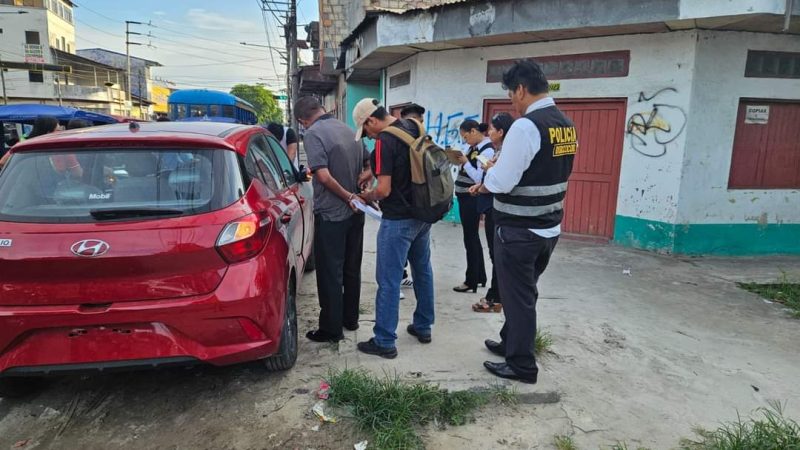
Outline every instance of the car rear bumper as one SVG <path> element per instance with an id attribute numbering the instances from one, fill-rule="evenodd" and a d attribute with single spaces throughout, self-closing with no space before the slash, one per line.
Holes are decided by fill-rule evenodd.
<path id="1" fill-rule="evenodd" d="M 170 364 L 200 362 L 215 365 L 226 365 L 263 358 L 277 351 L 282 323 L 285 294 L 285 282 L 273 282 L 266 280 L 262 257 L 231 266 L 215 291 L 207 295 L 173 299 L 113 303 L 99 308 L 77 305 L 30 307 L 0 307 L 0 376 L 5 376 L 148 367 Z M 272 272 L 273 280 L 282 280 L 281 274 Z"/>

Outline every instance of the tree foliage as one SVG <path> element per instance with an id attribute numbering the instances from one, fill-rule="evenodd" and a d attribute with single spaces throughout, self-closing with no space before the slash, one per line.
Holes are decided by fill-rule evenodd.
<path id="1" fill-rule="evenodd" d="M 230 93 L 252 104 L 255 108 L 259 123 L 270 122 L 274 122 L 283 123 L 283 112 L 274 97 L 272 91 L 260 85 L 237 84 L 231 89 Z"/>

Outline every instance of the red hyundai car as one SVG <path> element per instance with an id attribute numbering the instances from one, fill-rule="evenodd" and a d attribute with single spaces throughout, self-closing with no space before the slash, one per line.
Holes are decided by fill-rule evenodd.
<path id="1" fill-rule="evenodd" d="M 33 376 L 99 370 L 144 368 L 200 362 L 221 365 L 263 359 L 268 369 L 283 370 L 293 367 L 298 349 L 295 293 L 311 254 L 313 230 L 312 189 L 276 140 L 261 127 L 205 122 L 181 123 L 161 122 L 113 125 L 52 134 L 18 144 L 0 175 L 0 397 L 26 393 Z"/>

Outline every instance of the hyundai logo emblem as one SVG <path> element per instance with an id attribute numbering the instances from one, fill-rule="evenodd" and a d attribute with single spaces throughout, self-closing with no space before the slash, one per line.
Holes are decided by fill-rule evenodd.
<path id="1" fill-rule="evenodd" d="M 106 254 L 110 248 L 109 244 L 101 240 L 90 239 L 79 241 L 73 244 L 71 248 L 72 253 L 77 256 L 88 257 L 97 257 Z"/>

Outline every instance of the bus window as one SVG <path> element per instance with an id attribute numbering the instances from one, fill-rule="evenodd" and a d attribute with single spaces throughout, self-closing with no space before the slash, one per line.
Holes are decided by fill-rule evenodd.
<path id="1" fill-rule="evenodd" d="M 190 105 L 190 110 L 191 114 L 190 117 L 202 117 L 207 115 L 207 109 L 205 105 Z"/>
<path id="2" fill-rule="evenodd" d="M 177 119 L 183 119 L 187 117 L 187 106 L 184 104 L 178 104 L 177 107 Z"/>
<path id="3" fill-rule="evenodd" d="M 220 105 L 210 105 L 209 110 L 210 110 L 209 115 L 211 117 L 219 117 L 220 115 Z"/>
<path id="4" fill-rule="evenodd" d="M 234 106 L 230 105 L 223 105 L 223 112 L 222 116 L 224 117 L 233 118 L 235 117 L 234 112 Z"/>

